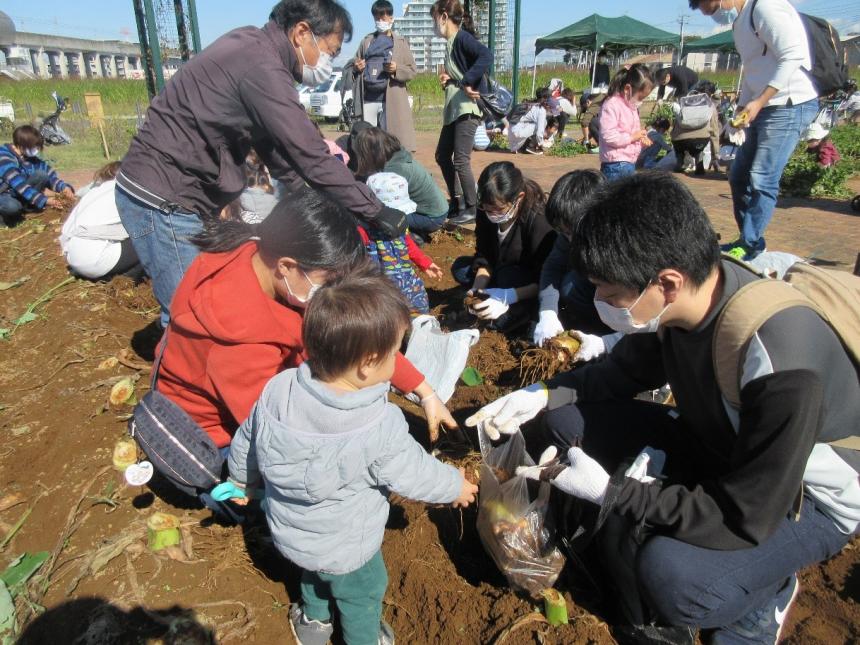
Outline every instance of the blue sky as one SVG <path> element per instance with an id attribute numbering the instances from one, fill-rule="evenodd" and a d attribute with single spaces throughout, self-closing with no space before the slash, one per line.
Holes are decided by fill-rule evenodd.
<path id="1" fill-rule="evenodd" d="M 131 0 L 79 0 L 72 2 L 65 0 L 3 0 L 0 9 L 11 16 L 20 30 L 25 31 L 104 39 L 136 39 L 136 29 Z M 677 34 L 679 16 L 688 15 L 687 33 L 708 35 L 716 30 L 716 25 L 708 18 L 689 10 L 687 0 L 659 0 L 650 3 L 634 0 L 603 0 L 600 4 L 600 15 L 611 16 L 628 15 Z M 521 63 L 531 64 L 534 40 L 588 15 L 594 11 L 595 3 L 581 0 L 523 0 Z M 223 33 L 238 26 L 263 24 L 276 0 L 197 0 L 202 41 L 206 45 Z M 860 32 L 860 2 L 856 0 L 791 0 L 800 10 L 824 17 L 834 22 L 843 34 L 853 31 Z M 357 37 L 372 30 L 372 19 L 369 12 L 370 0 L 341 0 L 353 16 Z M 358 44 L 355 38 L 353 44 L 344 46 L 344 52 L 349 55 Z M 398 14 L 403 3 L 392 0 Z M 543 53 L 539 61 L 548 55 Z"/>

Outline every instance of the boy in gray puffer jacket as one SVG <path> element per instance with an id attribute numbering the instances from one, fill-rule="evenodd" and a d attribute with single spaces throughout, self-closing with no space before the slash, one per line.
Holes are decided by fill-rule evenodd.
<path id="1" fill-rule="evenodd" d="M 410 320 L 408 306 L 396 287 L 378 272 L 362 271 L 317 291 L 307 307 L 302 331 L 309 362 L 273 377 L 232 442 L 229 463 L 231 480 L 239 486 L 254 485 L 261 476 L 266 490 L 268 523 L 277 549 L 302 569 L 302 603 L 291 606 L 290 624 L 297 641 L 305 645 L 325 644 L 333 632 L 329 604 L 334 599 L 346 643 L 365 645 L 395 642 L 391 628 L 381 620 L 382 602 L 387 586 L 387 574 L 380 549 L 389 512 L 388 493 L 395 492 L 410 499 L 467 506 L 478 491 L 456 468 L 439 462 L 410 437 L 402 411 L 386 399 L 395 358 Z"/>

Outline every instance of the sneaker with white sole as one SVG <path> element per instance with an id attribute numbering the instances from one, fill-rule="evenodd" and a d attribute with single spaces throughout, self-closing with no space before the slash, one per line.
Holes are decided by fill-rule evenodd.
<path id="1" fill-rule="evenodd" d="M 711 636 L 710 645 L 739 645 L 760 644 L 775 645 L 779 640 L 787 615 L 799 592 L 799 584 L 796 574 L 793 574 L 785 584 L 770 601 L 760 608 L 750 612 L 732 624 L 716 630 Z"/>
<path id="2" fill-rule="evenodd" d="M 310 619 L 305 615 L 302 607 L 298 604 L 292 604 L 289 613 L 289 622 L 292 633 L 298 645 L 326 645 L 329 641 L 333 633 L 333 624 L 329 621 L 321 621 Z"/>

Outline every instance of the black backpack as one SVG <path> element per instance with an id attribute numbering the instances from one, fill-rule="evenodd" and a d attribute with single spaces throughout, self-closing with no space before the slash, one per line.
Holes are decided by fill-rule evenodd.
<path id="1" fill-rule="evenodd" d="M 363 73 L 364 90 L 370 90 L 383 91 L 387 88 L 390 77 L 384 70 L 383 66 L 391 61 L 393 53 L 393 48 L 392 41 L 386 37 L 377 36 L 370 43 L 365 53 L 366 66 Z"/>
<path id="2" fill-rule="evenodd" d="M 807 35 L 811 61 L 811 69 L 805 70 L 820 96 L 827 96 L 842 88 L 848 80 L 848 75 L 845 63 L 844 50 L 839 37 L 838 31 L 827 21 L 821 18 L 798 12 Z M 753 18 L 757 0 L 754 0 L 750 11 L 750 23 L 755 35 L 759 36 Z M 766 54 L 768 46 L 765 45 L 762 55 Z"/>

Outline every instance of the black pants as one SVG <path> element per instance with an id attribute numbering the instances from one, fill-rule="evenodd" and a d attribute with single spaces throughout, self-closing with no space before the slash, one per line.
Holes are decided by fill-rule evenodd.
<path id="1" fill-rule="evenodd" d="M 557 138 L 559 141 L 563 138 L 565 128 L 570 118 L 568 114 L 564 112 L 562 112 L 556 117 L 558 129 L 557 134 Z"/>
<path id="2" fill-rule="evenodd" d="M 695 174 L 700 175 L 705 174 L 705 168 L 699 157 L 710 141 L 709 139 L 691 139 L 672 142 L 676 157 L 676 172 L 683 169 L 685 152 L 689 153 L 696 162 L 696 167 Z"/>
<path id="3" fill-rule="evenodd" d="M 804 501 L 799 522 L 787 517 L 769 538 L 753 548 L 722 551 L 695 546 L 664 535 L 638 536 L 629 519 L 611 513 L 596 539 L 602 562 L 616 592 L 614 599 L 631 625 L 643 625 L 655 620 L 660 624 L 714 629 L 731 624 L 742 616 L 768 602 L 791 575 L 801 568 L 823 560 L 837 553 L 849 540 L 808 496 Z M 631 460 L 647 445 L 666 451 L 667 456 L 664 472 L 667 484 L 678 484 L 690 488 L 717 475 L 701 448 L 686 438 L 690 433 L 673 408 L 643 401 L 614 401 L 564 406 L 545 414 L 544 424 L 549 440 L 564 448 L 576 441 L 610 473 Z"/>
<path id="4" fill-rule="evenodd" d="M 477 115 L 464 115 L 452 123 L 444 126 L 441 130 L 435 155 L 435 159 L 442 172 L 451 201 L 455 204 L 458 197 L 457 190 L 457 180 L 460 185 L 465 204 L 464 211 L 472 214 L 476 213 L 477 194 L 475 181 L 471 166 L 471 157 L 476 129 L 481 120 Z"/>

